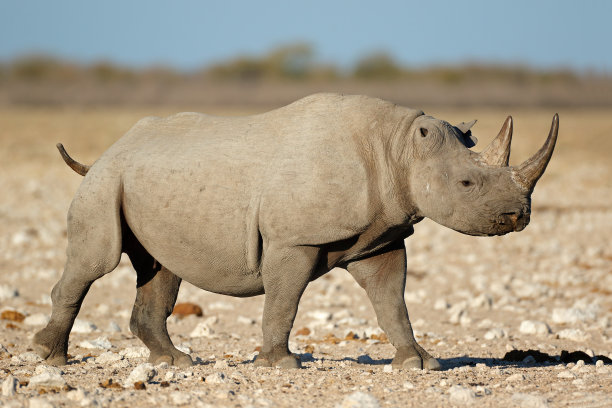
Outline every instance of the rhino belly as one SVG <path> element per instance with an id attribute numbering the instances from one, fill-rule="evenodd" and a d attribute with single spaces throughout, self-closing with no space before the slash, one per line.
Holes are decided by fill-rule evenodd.
<path id="1" fill-rule="evenodd" d="M 250 296 L 263 293 L 263 285 L 258 264 L 247 261 L 250 235 L 248 230 L 252 194 L 246 181 L 230 183 L 225 180 L 215 181 L 215 174 L 204 178 L 202 182 L 194 182 L 193 177 L 178 171 L 156 174 L 155 169 L 149 169 L 147 174 L 125 174 L 123 179 L 124 189 L 122 207 L 126 221 L 139 241 L 155 259 L 176 275 L 196 286 L 209 291 L 234 296 Z"/>

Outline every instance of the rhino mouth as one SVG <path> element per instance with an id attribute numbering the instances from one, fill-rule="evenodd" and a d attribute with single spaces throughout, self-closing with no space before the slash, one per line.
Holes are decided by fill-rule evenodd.
<path id="1" fill-rule="evenodd" d="M 493 224 L 495 232 L 489 235 L 502 235 L 511 232 L 515 232 L 522 231 L 526 227 L 530 220 L 530 213 L 525 211 L 507 212 L 501 214 L 493 220 Z"/>

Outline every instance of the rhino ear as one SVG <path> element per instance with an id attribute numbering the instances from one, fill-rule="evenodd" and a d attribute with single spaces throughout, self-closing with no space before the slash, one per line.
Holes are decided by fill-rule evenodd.
<path id="1" fill-rule="evenodd" d="M 455 126 L 459 130 L 460 130 L 464 137 L 464 140 L 466 147 L 470 148 L 476 145 L 478 140 L 475 136 L 473 136 L 470 129 L 478 120 L 473 120 L 469 122 L 463 122 Z"/>

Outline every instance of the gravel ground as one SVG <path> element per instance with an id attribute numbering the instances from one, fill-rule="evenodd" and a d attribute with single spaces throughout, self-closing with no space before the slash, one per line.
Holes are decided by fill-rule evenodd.
<path id="1" fill-rule="evenodd" d="M 571 161 L 562 149 L 536 189 L 531 223 L 524 232 L 493 238 L 467 237 L 426 220 L 416 226 L 414 236 L 407 240 L 408 268 L 406 300 L 419 343 L 441 360 L 443 371 L 392 370 L 390 364 L 395 350 L 381 333 L 366 295 L 344 270 L 335 270 L 310 285 L 303 296 L 290 344 L 291 351 L 300 355 L 304 368 L 296 371 L 253 367 L 252 362 L 261 343 L 261 316 L 263 297 L 237 299 L 204 292 L 184 282 L 177 302 L 199 305 L 203 315 L 172 316 L 167 326 L 176 345 L 189 352 L 197 363 L 190 369 L 146 364 L 148 352 L 127 326 L 135 293 L 135 274 L 126 258 L 115 271 L 93 284 L 71 336 L 69 364 L 61 368 L 47 367 L 30 349 L 31 336 L 44 325 L 50 313 L 50 290 L 59 277 L 65 260 L 65 213 L 80 178 L 63 166 L 59 158 L 1 166 L 0 178 L 3 194 L 0 204 L 0 358 L 1 406 L 57 407 L 72 406 L 213 406 L 217 407 L 328 406 L 352 407 L 473 405 L 538 407 L 553 406 L 605 407 L 612 401 L 612 247 L 612 188 L 610 166 L 598 160 Z M 544 354 L 522 353 L 515 350 L 536 350 Z M 10 142 L 19 145 L 18 131 Z"/>

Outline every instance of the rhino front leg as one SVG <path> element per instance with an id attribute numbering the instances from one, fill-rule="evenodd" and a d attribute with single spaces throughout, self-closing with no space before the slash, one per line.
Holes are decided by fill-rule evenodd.
<path id="1" fill-rule="evenodd" d="M 396 347 L 397 352 L 392 364 L 395 368 L 424 368 L 437 371 L 441 368 L 440 363 L 421 347 L 415 340 L 404 298 L 404 292 L 406 280 L 406 260 L 405 247 L 403 241 L 399 241 L 381 253 L 349 264 L 347 269 L 356 280 L 365 290 L 375 310 L 380 327 L 385 331 L 390 341 Z"/>
<path id="2" fill-rule="evenodd" d="M 270 248 L 265 251 L 264 262 L 262 269 L 262 275 L 265 293 L 265 299 L 262 323 L 263 337 L 263 347 L 255 362 L 255 366 L 260 366 L 288 368 L 300 368 L 300 361 L 290 353 L 288 346 L 288 339 L 297 311 L 299 301 L 310 279 L 318 261 L 319 249 L 314 247 L 294 247 L 290 248 Z"/>
<path id="3" fill-rule="evenodd" d="M 140 338 L 150 351 L 149 362 L 155 365 L 163 362 L 180 367 L 187 367 L 193 365 L 193 361 L 189 355 L 178 350 L 173 344 L 168 333 L 166 322 L 167 318 L 172 312 L 178 295 L 181 279 L 159 264 L 153 258 L 128 231 L 124 240 L 124 249 L 130 258 L 137 273 L 137 293 L 130 321 L 130 331 Z"/>

